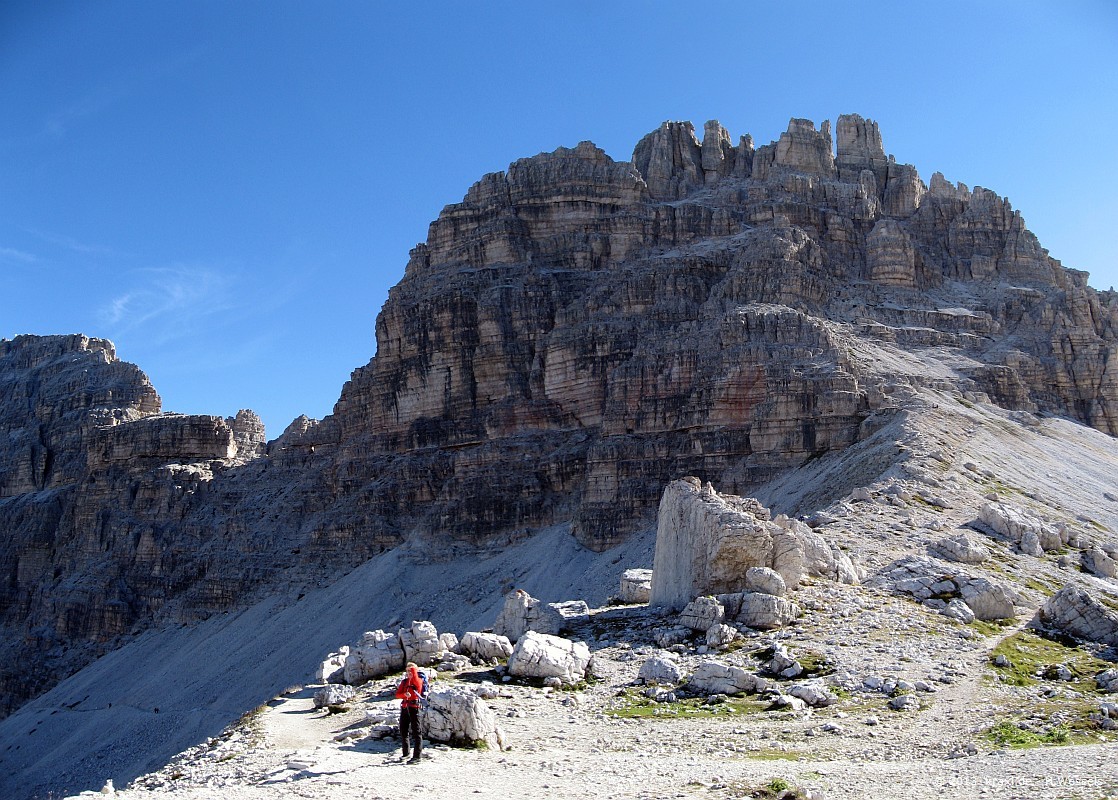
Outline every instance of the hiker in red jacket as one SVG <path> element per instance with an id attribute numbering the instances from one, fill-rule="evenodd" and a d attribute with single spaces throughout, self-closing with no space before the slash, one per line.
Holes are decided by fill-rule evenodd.
<path id="1" fill-rule="evenodd" d="M 408 762 L 410 764 L 418 763 L 421 757 L 422 742 L 419 719 L 419 707 L 425 691 L 424 680 L 420 675 L 416 663 L 408 662 L 403 679 L 395 691 L 395 697 L 401 700 L 400 729 L 402 744 L 402 759 L 409 759 L 409 729 L 414 753 Z"/>

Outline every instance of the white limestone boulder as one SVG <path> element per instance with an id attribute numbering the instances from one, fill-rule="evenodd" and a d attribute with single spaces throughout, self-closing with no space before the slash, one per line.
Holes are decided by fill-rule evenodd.
<path id="1" fill-rule="evenodd" d="M 830 546 L 804 523 L 781 516 L 773 520 L 770 512 L 755 499 L 720 494 L 708 483 L 690 477 L 672 482 L 666 487 L 659 506 L 650 605 L 679 610 L 698 595 L 742 592 L 747 571 L 753 567 L 766 567 L 780 574 L 788 590 L 795 590 L 806 572 L 837 580 L 859 583 L 857 571 L 849 558 Z"/>
<path id="2" fill-rule="evenodd" d="M 740 638 L 741 634 L 737 629 L 729 625 L 718 623 L 714 623 L 707 629 L 705 637 L 707 646 L 711 648 L 721 648 L 726 646 Z"/>
<path id="3" fill-rule="evenodd" d="M 669 653 L 660 653 L 645 660 L 642 664 L 638 673 L 638 680 L 647 685 L 665 685 L 674 686 L 683 679 L 684 671 L 677 658 Z"/>
<path id="4" fill-rule="evenodd" d="M 498 726 L 496 716 L 476 692 L 464 687 L 456 686 L 436 689 L 429 692 L 426 704 L 421 709 L 421 725 L 425 735 L 430 741 L 463 746 L 476 746 L 483 743 L 491 750 L 503 750 L 507 745 L 504 735 Z"/>
<path id="5" fill-rule="evenodd" d="M 538 616 L 530 625 L 530 629 L 542 633 L 557 635 L 570 632 L 580 625 L 589 621 L 590 614 L 587 602 L 580 600 L 544 604 L 538 607 Z"/>
<path id="6" fill-rule="evenodd" d="M 540 614 L 540 601 L 521 589 L 517 589 L 508 594 L 493 626 L 493 633 L 507 637 L 511 643 L 516 643 L 527 631 L 532 629 Z"/>
<path id="7" fill-rule="evenodd" d="M 624 604 L 647 604 L 650 598 L 652 578 L 653 573 L 651 569 L 643 569 L 635 568 L 624 571 L 620 579 L 619 595 L 618 599 Z"/>
<path id="8" fill-rule="evenodd" d="M 1094 547 L 1083 552 L 1081 556 L 1081 561 L 1083 569 L 1097 576 L 1107 578 L 1115 578 L 1118 574 L 1118 561 L 1111 557 L 1100 547 Z"/>
<path id="9" fill-rule="evenodd" d="M 740 609 L 735 619 L 739 623 L 747 627 L 763 630 L 768 630 L 782 627 L 800 616 L 801 611 L 795 603 L 785 598 L 767 594 L 752 592 L 743 594 Z"/>
<path id="10" fill-rule="evenodd" d="M 1039 610 L 1040 621 L 1048 626 L 1056 628 L 1077 638 L 1118 647 L 1118 613 L 1094 598 L 1086 590 L 1069 584 L 1060 590 L 1045 602 Z"/>
<path id="11" fill-rule="evenodd" d="M 1014 596 L 1008 587 L 988 580 L 984 578 L 973 578 L 960 587 L 961 598 L 973 612 L 976 619 L 984 621 L 1013 618 L 1016 614 L 1014 606 Z"/>
<path id="12" fill-rule="evenodd" d="M 317 683 L 340 683 L 344 678 L 344 668 L 346 659 L 351 648 L 347 645 L 342 647 L 336 652 L 330 653 L 321 663 L 316 671 L 315 678 Z"/>
<path id="13" fill-rule="evenodd" d="M 966 564 L 980 564 L 989 557 L 989 550 L 986 545 L 965 533 L 960 533 L 954 536 L 942 539 L 933 544 L 930 549 L 936 554 L 950 561 Z"/>
<path id="14" fill-rule="evenodd" d="M 810 681 L 795 684 L 788 688 L 787 692 L 794 697 L 798 697 L 808 705 L 814 707 L 824 707 L 838 703 L 838 697 L 821 681 Z"/>
<path id="15" fill-rule="evenodd" d="M 494 659 L 501 660 L 507 659 L 513 653 L 513 646 L 507 637 L 493 633 L 473 632 L 466 632 L 461 639 L 458 649 L 460 653 L 483 662 L 487 662 Z"/>
<path id="16" fill-rule="evenodd" d="M 399 636 L 406 660 L 413 662 L 420 666 L 429 666 L 439 662 L 439 656 L 445 649 L 434 624 L 428 621 L 414 621 L 409 628 L 403 628 L 399 630 Z"/>
<path id="17" fill-rule="evenodd" d="M 351 647 L 343 668 L 343 677 L 346 684 L 357 684 L 379 676 L 402 670 L 406 662 L 404 651 L 399 636 L 379 630 L 365 633 L 358 644 Z"/>
<path id="18" fill-rule="evenodd" d="M 746 693 L 754 693 L 764 691 L 769 684 L 765 679 L 740 667 L 708 659 L 700 662 L 688 682 L 688 688 L 697 693 L 709 695 L 714 694 L 736 695 Z"/>
<path id="19" fill-rule="evenodd" d="M 746 572 L 744 586 L 746 591 L 779 596 L 784 596 L 788 590 L 784 580 L 778 572 L 766 567 L 751 567 Z"/>
<path id="20" fill-rule="evenodd" d="M 725 615 L 725 610 L 723 606 L 716 598 L 709 596 L 697 597 L 686 605 L 679 618 L 679 624 L 695 631 L 705 631 L 715 624 L 721 623 Z"/>
<path id="21" fill-rule="evenodd" d="M 356 696 L 356 692 L 352 686 L 337 684 L 329 684 L 314 693 L 312 701 L 314 707 L 319 708 L 344 705 L 350 701 Z"/>
<path id="22" fill-rule="evenodd" d="M 1057 550 L 1068 543 L 1068 530 L 1050 524 L 1024 509 L 1005 502 L 993 501 L 983 505 L 979 515 L 980 520 L 999 535 L 1021 546 L 1024 553 L 1026 547 L 1031 553 Z"/>
<path id="23" fill-rule="evenodd" d="M 582 642 L 575 642 L 551 635 L 528 631 L 518 641 L 507 663 L 508 675 L 525 678 L 558 678 L 568 685 L 583 680 L 591 658 L 588 646 Z"/>
<path id="24" fill-rule="evenodd" d="M 962 600 L 958 598 L 952 598 L 939 613 L 964 624 L 968 624 L 974 621 L 976 617 L 974 611 Z"/>

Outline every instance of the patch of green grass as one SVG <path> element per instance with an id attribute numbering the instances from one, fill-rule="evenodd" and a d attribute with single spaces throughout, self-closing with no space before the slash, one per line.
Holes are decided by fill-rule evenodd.
<path id="1" fill-rule="evenodd" d="M 768 704 L 762 701 L 741 697 L 729 697 L 726 702 L 710 705 L 706 704 L 704 698 L 683 698 L 671 703 L 659 703 L 641 694 L 639 690 L 626 689 L 624 695 L 614 698 L 605 713 L 615 718 L 676 719 L 682 718 L 691 719 L 709 718 L 761 713 L 768 709 Z"/>
<path id="2" fill-rule="evenodd" d="M 1005 628 L 1014 624 L 1013 620 L 1005 620 L 983 621 L 977 619 L 968 624 L 970 628 L 985 636 L 990 636 L 1003 633 Z"/>
<path id="3" fill-rule="evenodd" d="M 1054 594 L 1060 587 L 1059 582 L 1049 581 L 1044 581 L 1034 577 L 1029 576 L 1020 581 L 1025 586 L 1046 595 Z"/>
<path id="4" fill-rule="evenodd" d="M 1113 665 L 1070 643 L 1065 643 L 1044 637 L 1031 630 L 1022 630 L 1001 640 L 991 651 L 990 662 L 996 672 L 1008 684 L 1025 687 L 1034 685 L 1060 665 L 1065 665 L 1073 676 L 1072 680 L 1059 682 L 1079 691 L 1097 691 L 1093 678 L 1097 674 Z M 1005 666 L 998 666 L 992 663 L 1001 654 L 1010 662 Z"/>
<path id="5" fill-rule="evenodd" d="M 1015 718 L 1003 719 L 985 731 L 982 736 L 997 746 L 1014 749 L 1021 749 L 1045 746 L 1077 745 L 1098 742 L 1097 726 L 1085 716 L 1071 721 L 1052 724 L 1036 723 L 1032 724 Z"/>
<path id="6" fill-rule="evenodd" d="M 1110 529 L 1098 521 L 1091 518 L 1082 518 L 1082 522 L 1095 529 L 1101 532 L 1110 533 Z"/>

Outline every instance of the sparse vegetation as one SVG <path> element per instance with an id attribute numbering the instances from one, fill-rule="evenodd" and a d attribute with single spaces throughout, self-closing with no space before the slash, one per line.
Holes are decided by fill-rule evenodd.
<path id="1" fill-rule="evenodd" d="M 1018 749 L 1045 746 L 1075 745 L 1093 743 L 1104 740 L 1095 722 L 1086 715 L 1090 705 L 1080 704 L 1078 708 L 1072 709 L 1061 705 L 1060 710 L 1050 715 L 1035 713 L 1028 718 L 1014 717 L 1001 720 L 984 732 L 984 737 L 999 747 Z"/>
<path id="2" fill-rule="evenodd" d="M 1018 686 L 1034 686 L 1041 680 L 1050 680 L 1055 677 L 1054 670 L 1062 665 L 1068 669 L 1072 676 L 1072 681 L 1060 681 L 1077 690 L 1095 692 L 1094 675 L 1108 668 L 1111 664 L 1073 644 L 1068 644 L 1046 638 L 1031 630 L 1022 630 L 1003 639 L 992 649 L 990 656 L 990 663 L 1003 682 Z M 1001 655 L 1007 663 L 1003 666 L 994 662 Z"/>
<path id="3" fill-rule="evenodd" d="M 704 698 L 693 697 L 681 698 L 674 702 L 657 702 L 645 696 L 637 689 L 628 689 L 614 700 L 605 712 L 615 718 L 635 718 L 664 719 L 681 718 L 696 719 L 760 713 L 768 709 L 768 703 L 750 698 L 729 697 L 725 702 L 708 705 Z"/>
<path id="4" fill-rule="evenodd" d="M 725 787 L 731 791 L 733 797 L 742 797 L 757 798 L 761 800 L 801 800 L 809 795 L 804 790 L 798 787 L 786 778 L 780 777 L 774 777 L 764 784 L 756 785 L 735 782 Z"/>

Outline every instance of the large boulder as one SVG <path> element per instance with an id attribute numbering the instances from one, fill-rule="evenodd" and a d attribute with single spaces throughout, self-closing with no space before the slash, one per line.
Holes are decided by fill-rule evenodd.
<path id="1" fill-rule="evenodd" d="M 575 642 L 550 635 L 528 630 L 517 642 L 507 664 L 508 673 L 514 677 L 541 678 L 558 677 L 565 683 L 576 683 L 584 679 L 586 670 L 591 658 L 589 649 L 585 643 Z"/>
<path id="2" fill-rule="evenodd" d="M 861 583 L 861 576 L 850 558 L 837 547 L 828 543 L 808 525 L 800 520 L 792 519 L 782 514 L 775 518 L 774 523 L 793 535 L 798 545 L 798 551 L 802 551 L 801 561 L 803 573 L 853 585 Z M 776 570 L 783 576 L 786 571 Z M 788 588 L 795 588 L 795 584 L 789 584 Z"/>
<path id="3" fill-rule="evenodd" d="M 782 627 L 800 616 L 801 611 L 795 603 L 785 598 L 763 593 L 751 592 L 742 595 L 741 606 L 735 618 L 738 623 L 751 628 L 765 630 Z"/>
<path id="4" fill-rule="evenodd" d="M 1115 578 L 1118 574 L 1118 562 L 1110 556 L 1100 547 L 1094 547 L 1082 552 L 1081 559 L 1083 569 L 1092 574 L 1106 578 Z"/>
<path id="5" fill-rule="evenodd" d="M 744 591 L 746 571 L 754 567 L 768 568 L 779 574 L 788 589 L 796 589 L 805 573 L 856 583 L 859 579 L 854 566 L 844 554 L 832 548 L 804 523 L 781 516 L 774 521 L 769 511 L 754 499 L 719 493 L 710 485 L 691 477 L 671 482 L 665 489 L 659 506 L 650 605 L 681 609 L 696 596 Z"/>
<path id="6" fill-rule="evenodd" d="M 406 660 L 413 662 L 420 666 L 429 666 L 438 662 L 440 655 L 445 649 L 434 624 L 428 621 L 414 621 L 409 628 L 400 629 L 399 636 Z"/>
<path id="7" fill-rule="evenodd" d="M 679 619 L 679 624 L 695 631 L 706 631 L 713 625 L 723 622 L 725 611 L 723 606 L 716 598 L 709 596 L 697 597 L 686 605 Z"/>
<path id="8" fill-rule="evenodd" d="M 620 602 L 626 604 L 647 604 L 650 598 L 652 577 L 652 569 L 629 569 L 624 571 L 620 579 L 619 598 Z"/>
<path id="9" fill-rule="evenodd" d="M 421 724 L 427 738 L 432 741 L 458 745 L 474 746 L 483 743 L 491 749 L 502 750 L 506 745 L 502 731 L 498 728 L 496 716 L 476 693 L 464 687 L 456 686 L 432 690 L 428 695 L 427 702 L 421 710 Z"/>
<path id="10" fill-rule="evenodd" d="M 993 582 L 983 578 L 973 578 L 960 586 L 961 598 L 974 613 L 976 619 L 986 621 L 1011 618 L 1015 617 L 1014 594 L 1007 586 Z"/>
<path id="11" fill-rule="evenodd" d="M 720 623 L 714 623 L 707 629 L 705 637 L 708 648 L 718 649 L 728 645 L 740 638 L 740 633 L 735 627 Z"/>
<path id="12" fill-rule="evenodd" d="M 1052 596 L 1040 607 L 1038 615 L 1041 622 L 1080 639 L 1118 647 L 1118 611 L 1113 610 L 1094 598 L 1085 590 L 1069 584 Z"/>
<path id="13" fill-rule="evenodd" d="M 989 551 L 985 544 L 964 533 L 960 533 L 954 536 L 943 538 L 928 547 L 935 554 L 949 561 L 966 564 L 977 564 L 986 560 L 989 556 Z"/>
<path id="14" fill-rule="evenodd" d="M 521 589 L 516 589 L 508 594 L 493 626 L 493 633 L 507 637 L 513 644 L 530 630 L 539 618 L 540 612 L 540 601 Z"/>
<path id="15" fill-rule="evenodd" d="M 839 699 L 820 679 L 807 682 L 795 684 L 788 688 L 788 694 L 802 700 L 808 705 L 814 707 L 823 707 L 835 704 Z"/>
<path id="16" fill-rule="evenodd" d="M 774 570 L 764 567 L 753 567 L 746 571 L 745 580 L 745 589 L 750 592 L 756 592 L 778 596 L 786 595 L 787 587 L 782 577 Z"/>
<path id="17" fill-rule="evenodd" d="M 660 653 L 645 660 L 638 673 L 638 680 L 645 684 L 664 685 L 677 685 L 682 679 L 684 673 L 679 661 L 669 653 Z"/>
<path id="18" fill-rule="evenodd" d="M 459 643 L 458 650 L 462 654 L 481 661 L 500 660 L 506 659 L 513 653 L 513 646 L 507 637 L 498 634 L 478 632 L 466 632 Z"/>
<path id="19" fill-rule="evenodd" d="M 379 676 L 402 670 L 406 662 L 404 651 L 398 636 L 378 629 L 364 634 L 360 642 L 351 648 L 346 658 L 343 670 L 344 681 L 348 684 L 357 684 Z"/>
<path id="20" fill-rule="evenodd" d="M 312 699 L 313 706 L 317 708 L 343 706 L 354 698 L 356 693 L 352 686 L 337 684 L 328 684 L 315 692 Z"/>
<path id="21" fill-rule="evenodd" d="M 546 604 L 538 607 L 538 616 L 530 625 L 530 629 L 542 633 L 557 635 L 571 632 L 576 627 L 589 621 L 590 614 L 587 602 L 580 600 Z"/>
<path id="22" fill-rule="evenodd" d="M 982 522 L 999 535 L 1022 546 L 1022 551 L 1032 553 L 1057 550 L 1068 543 L 1068 533 L 1066 528 L 1058 527 L 1048 523 L 1022 508 L 1003 502 L 994 501 L 986 503 L 982 508 L 979 517 Z"/>
<path id="23" fill-rule="evenodd" d="M 343 646 L 336 652 L 330 653 L 321 663 L 317 670 L 315 675 L 317 683 L 340 683 L 344 678 L 344 668 L 346 659 L 350 651 L 349 646 Z"/>
<path id="24" fill-rule="evenodd" d="M 688 689 L 701 694 L 720 694 L 733 695 L 764 691 L 767 687 L 767 681 L 759 676 L 740 667 L 709 659 L 699 663 L 688 683 Z"/>

